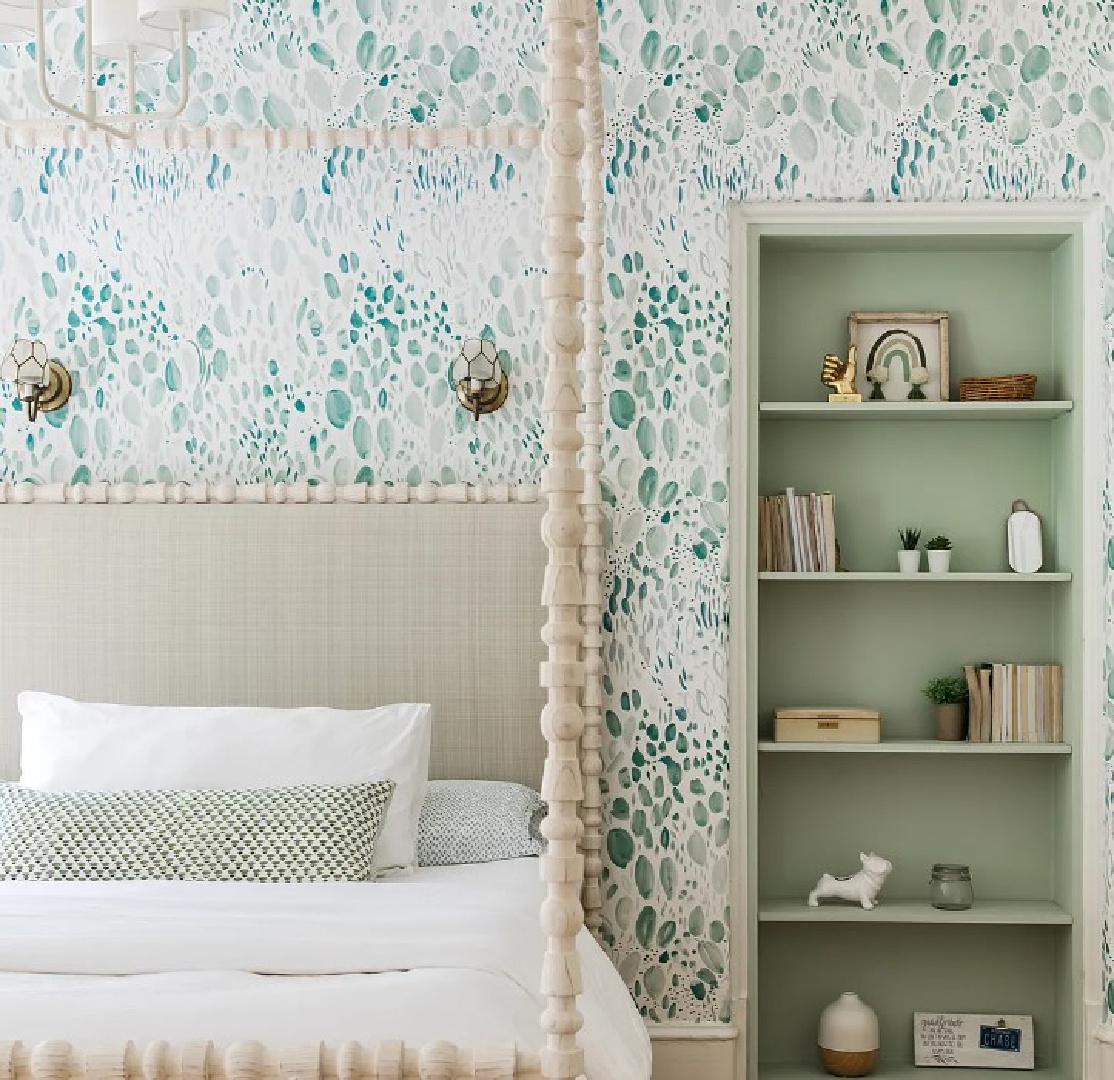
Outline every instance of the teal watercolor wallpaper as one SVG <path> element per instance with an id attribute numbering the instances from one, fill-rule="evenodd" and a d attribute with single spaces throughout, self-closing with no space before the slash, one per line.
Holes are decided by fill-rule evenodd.
<path id="1" fill-rule="evenodd" d="M 607 111 L 606 482 L 610 529 L 607 635 L 607 938 L 619 968 L 648 1019 L 709 1022 L 728 1018 L 727 468 L 729 401 L 728 202 L 738 199 L 1001 199 L 1102 197 L 1114 190 L 1114 6 L 1079 0 L 604 0 L 602 10 Z M 114 152 L 9 151 L 0 196 L 0 326 L 44 336 L 76 374 L 75 396 L 66 410 L 28 426 L 10 402 L 0 421 L 0 477 L 38 480 L 127 479 L 535 480 L 541 464 L 538 204 L 544 172 L 540 157 L 516 152 Z M 533 0 L 240 0 L 232 33 L 199 42 L 193 124 L 258 126 L 534 122 L 542 118 L 540 5 Z M 477 426 L 452 404 L 446 375 L 459 339 L 487 329 L 496 336 L 514 379 L 508 408 Z M 0 100 L 34 101 L 30 64 L 13 49 L 0 47 Z M 55 41 L 63 56 L 80 47 L 78 24 L 60 20 Z"/>

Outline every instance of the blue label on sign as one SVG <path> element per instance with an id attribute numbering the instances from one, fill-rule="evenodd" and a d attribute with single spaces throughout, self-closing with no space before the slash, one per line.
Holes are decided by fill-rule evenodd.
<path id="1" fill-rule="evenodd" d="M 980 1025 L 979 1045 L 980 1049 L 1016 1053 L 1020 1053 L 1022 1034 L 1020 1029 L 985 1025 Z"/>

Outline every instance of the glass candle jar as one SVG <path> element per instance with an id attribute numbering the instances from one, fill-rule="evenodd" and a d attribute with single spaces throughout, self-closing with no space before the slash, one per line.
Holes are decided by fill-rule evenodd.
<path id="1" fill-rule="evenodd" d="M 969 867 L 965 865 L 951 864 L 934 864 L 930 884 L 930 902 L 933 907 L 944 910 L 955 911 L 966 910 L 972 906 L 974 898 L 973 886 Z"/>

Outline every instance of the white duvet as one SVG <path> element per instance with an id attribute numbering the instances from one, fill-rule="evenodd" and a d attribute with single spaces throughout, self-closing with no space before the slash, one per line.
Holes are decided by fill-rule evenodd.
<path id="1" fill-rule="evenodd" d="M 123 1040 L 210 1040 L 219 1044 L 250 1038 L 278 1047 L 317 1041 L 401 1039 L 416 1047 L 439 1038 L 466 1045 L 513 1041 L 526 1050 L 540 1045 L 538 985 L 544 942 L 536 914 L 543 895 L 536 859 L 422 871 L 408 878 L 365 884 L 277 885 L 226 883 L 0 883 L 0 1038 L 33 1043 L 53 1037 L 90 1045 Z M 623 981 L 586 931 L 579 942 L 584 978 L 582 1038 L 589 1080 L 649 1080 L 651 1047 Z"/>

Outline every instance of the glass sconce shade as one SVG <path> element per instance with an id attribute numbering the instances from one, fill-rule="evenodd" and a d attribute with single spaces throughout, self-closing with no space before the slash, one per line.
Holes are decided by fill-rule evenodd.
<path id="1" fill-rule="evenodd" d="M 69 399 L 72 387 L 70 373 L 59 363 L 50 359 L 45 344 L 37 339 L 17 338 L 9 351 L 0 363 L 0 380 L 14 383 L 20 400 L 25 404 L 28 418 L 34 422 L 40 411 L 49 412 L 61 408 Z"/>
<path id="2" fill-rule="evenodd" d="M 487 339 L 469 338 L 462 343 L 461 351 L 452 368 L 452 381 L 459 387 L 463 382 L 472 392 L 497 386 L 502 374 L 495 343 Z"/>
<path id="3" fill-rule="evenodd" d="M 488 339 L 470 338 L 462 343 L 460 354 L 452 366 L 450 376 L 456 389 L 458 401 L 473 414 L 475 419 L 500 409 L 506 401 L 509 391 L 508 378 L 499 361 L 498 351 L 494 342 Z"/>
<path id="4" fill-rule="evenodd" d="M 9 351 L 0 364 L 0 379 L 25 386 L 43 388 L 47 385 L 49 358 L 45 344 L 38 340 L 17 338 Z"/>

